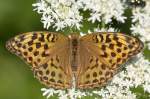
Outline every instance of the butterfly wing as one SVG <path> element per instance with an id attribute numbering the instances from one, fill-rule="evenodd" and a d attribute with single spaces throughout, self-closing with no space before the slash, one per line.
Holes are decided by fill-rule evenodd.
<path id="1" fill-rule="evenodd" d="M 141 41 L 136 38 L 119 33 L 92 33 L 94 34 L 90 34 L 83 36 L 80 40 L 80 44 L 81 44 L 79 48 L 80 48 L 80 65 L 77 71 L 77 81 L 76 86 L 81 89 L 98 87 L 103 86 L 109 81 L 112 79 L 113 75 L 117 73 L 117 71 L 121 68 L 121 64 L 125 63 L 129 58 L 135 55 L 139 52 L 140 52 L 143 47 L 143 45 Z"/>
<path id="2" fill-rule="evenodd" d="M 72 74 L 69 57 L 70 48 L 68 46 L 68 42 L 69 38 L 65 36 L 58 33 L 46 32 L 31 32 L 27 33 L 24 33 L 17 36 L 9 40 L 6 45 L 6 48 L 13 53 L 20 57 L 27 62 L 27 63 L 32 65 L 32 67 L 31 67 L 35 75 L 35 77 L 39 79 L 41 83 L 49 87 L 57 88 L 55 89 L 62 88 L 60 89 L 69 88 L 71 85 L 71 78 Z"/>

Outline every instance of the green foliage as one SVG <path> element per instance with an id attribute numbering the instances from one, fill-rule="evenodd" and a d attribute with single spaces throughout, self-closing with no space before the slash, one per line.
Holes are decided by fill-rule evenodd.
<path id="1" fill-rule="evenodd" d="M 131 88 L 131 91 L 136 94 L 137 98 L 138 99 L 150 99 L 150 94 L 149 93 L 144 91 L 144 89 L 140 86 L 139 86 L 135 88 Z"/>

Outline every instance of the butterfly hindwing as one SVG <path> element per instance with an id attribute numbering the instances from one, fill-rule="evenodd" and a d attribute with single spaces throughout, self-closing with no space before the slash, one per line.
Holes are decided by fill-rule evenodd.
<path id="1" fill-rule="evenodd" d="M 34 73 L 36 78 L 40 80 L 39 81 L 48 87 L 52 87 L 56 89 L 59 89 L 70 88 L 72 84 L 71 83 L 71 78 L 72 80 L 71 76 L 72 78 L 71 74 L 67 73 L 68 72 L 63 69 L 61 65 L 65 65 L 67 66 L 70 64 L 66 65 L 68 64 L 60 64 L 61 58 L 61 57 L 54 56 L 49 59 L 52 61 L 49 61 L 43 64 L 39 67 L 34 69 Z M 68 60 L 63 60 L 66 61 Z M 65 69 L 67 69 L 66 67 Z"/>
<path id="2" fill-rule="evenodd" d="M 96 88 L 101 87 L 105 85 L 107 81 L 111 80 L 113 76 L 113 70 L 112 70 L 107 66 L 105 65 L 107 64 L 103 64 L 98 57 L 93 56 L 90 58 L 89 59 L 90 62 L 87 64 L 86 65 L 83 73 L 82 70 L 80 74 L 78 74 L 77 79 L 78 77 L 76 85 L 78 87 L 76 88 L 83 89 Z M 80 70 L 82 68 L 81 66 Z M 87 65 L 87 69 L 86 67 Z"/>
<path id="3" fill-rule="evenodd" d="M 27 32 L 29 33 L 24 33 L 17 36 L 9 40 L 6 45 L 7 49 L 13 53 L 14 53 L 20 57 L 27 62 L 27 63 L 32 65 L 32 69 L 35 74 L 35 77 L 39 79 L 42 83 L 49 87 L 57 88 L 61 88 L 61 89 L 70 87 L 71 81 L 71 68 L 69 60 L 69 58 L 65 58 L 65 57 L 69 57 L 69 53 L 66 53 L 70 50 L 68 47 L 68 37 L 65 36 L 57 33 L 47 32 Z M 62 51 L 65 54 L 61 55 Z M 63 78 L 67 78 L 66 79 L 62 79 L 61 75 Z M 55 82 L 54 80 L 55 78 Z"/>
<path id="4" fill-rule="evenodd" d="M 81 61 L 80 62 L 81 66 L 79 66 L 77 73 L 77 78 L 78 82 L 77 83 L 77 87 L 82 89 L 86 88 L 97 87 L 102 86 L 106 84 L 108 80 L 110 80 L 113 76 L 118 70 L 121 66 L 124 63 L 131 57 L 137 54 L 143 48 L 143 44 L 137 39 L 133 37 L 125 35 L 121 33 L 94 33 L 90 34 L 83 36 L 80 40 L 82 48 L 80 51 L 82 51 L 80 54 Z M 88 83 L 86 82 L 87 80 L 86 75 L 90 75 L 91 78 L 87 81 L 90 81 Z M 103 83 L 100 81 L 101 77 L 105 77 L 103 78 L 105 79 Z M 110 75 L 111 76 L 107 79 L 106 75 L 109 73 Z M 94 77 L 94 73 L 97 74 L 96 78 Z M 103 75 L 100 75 L 99 72 L 101 72 L 101 70 Z M 97 81 L 95 85 L 94 80 Z M 82 58 L 85 57 L 87 58 Z"/>

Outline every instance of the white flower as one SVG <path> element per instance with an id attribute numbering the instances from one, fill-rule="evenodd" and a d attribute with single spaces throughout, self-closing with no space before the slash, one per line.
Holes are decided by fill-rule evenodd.
<path id="1" fill-rule="evenodd" d="M 42 0 L 42 1 L 32 5 L 32 6 L 36 7 L 38 7 L 33 10 L 36 11 L 40 14 L 45 13 L 46 9 L 48 5 L 46 4 L 44 0 Z"/>
<path id="2" fill-rule="evenodd" d="M 95 28 L 92 30 L 88 30 L 89 35 L 91 33 L 104 32 L 109 32 L 107 33 L 112 32 L 116 32 L 116 33 L 120 31 L 116 29 L 109 27 L 111 28 L 101 28 L 101 30 L 98 26 L 97 28 Z"/>
<path id="3" fill-rule="evenodd" d="M 88 20 L 93 22 L 92 23 L 96 22 L 94 21 L 104 22 L 106 24 L 111 22 L 113 17 L 115 20 L 116 18 L 116 20 L 121 22 L 124 23 L 124 21 L 126 18 L 124 15 L 123 17 L 124 9 L 123 5 L 120 0 L 80 0 L 83 4 L 84 5 L 83 9 L 86 10 L 87 10 L 91 11 L 90 16 Z"/>
<path id="4" fill-rule="evenodd" d="M 150 83 L 147 83 L 143 85 L 143 86 L 145 90 L 146 91 L 150 93 Z M 148 77 L 148 79 L 149 79 L 149 78 Z"/>
<path id="5" fill-rule="evenodd" d="M 94 28 L 94 32 L 115 32 L 119 31 L 113 28 L 109 28 L 107 29 L 105 28 L 100 28 L 102 29 L 98 28 Z"/>
<path id="6" fill-rule="evenodd" d="M 92 16 L 88 19 L 88 21 L 92 21 L 93 24 L 96 20 L 100 22 L 102 20 L 100 18 L 101 14 L 99 13 L 93 13 L 89 14 Z"/>
<path id="7" fill-rule="evenodd" d="M 44 24 L 44 28 L 47 28 L 48 29 L 51 25 L 52 22 L 53 24 L 54 20 L 52 20 L 51 16 L 43 16 L 41 19 L 41 20 Z"/>
<path id="8" fill-rule="evenodd" d="M 150 0 L 146 0 L 145 3 L 146 1 L 146 6 L 143 8 L 141 8 L 133 9 L 133 13 L 132 20 L 133 23 L 131 28 L 129 29 L 131 29 L 133 34 L 139 34 L 141 36 L 141 40 L 144 42 L 150 41 L 150 27 L 149 29 L 150 25 L 150 10 L 149 12 L 150 6 Z M 150 45 L 149 47 L 150 44 L 148 44 L 148 48 L 150 49 Z"/>
<path id="9" fill-rule="evenodd" d="M 58 30 L 56 31 L 61 30 L 66 27 L 77 27 L 75 28 L 80 29 L 82 20 L 82 16 L 80 16 L 80 11 L 79 13 L 80 6 L 79 2 L 77 2 L 74 0 L 69 0 L 71 1 L 67 0 L 42 0 L 37 3 L 36 3 L 32 5 L 36 8 L 33 10 L 35 10 L 40 14 L 42 14 L 42 18 L 41 19 L 42 23 L 44 23 L 44 28 L 48 28 L 47 29 L 51 26 L 52 26 Z"/>
<path id="10" fill-rule="evenodd" d="M 81 16 L 80 8 L 81 9 L 85 11 L 85 10 L 89 10 L 90 12 L 90 16 L 88 19 L 88 21 L 92 21 L 93 24 L 96 21 L 101 21 L 105 23 L 106 24 L 111 22 L 113 18 L 120 22 L 124 23 L 126 17 L 123 16 L 124 10 L 123 5 L 120 0 L 76 0 L 41 0 L 37 3 L 36 3 L 32 5 L 36 8 L 34 10 L 38 12 L 40 14 L 42 14 L 42 18 L 41 19 L 42 23 L 44 23 L 44 28 L 48 28 L 47 29 L 51 26 L 53 26 L 54 29 L 55 27 L 57 31 L 60 30 L 64 29 L 66 27 L 76 27 L 79 31 L 82 24 L 83 16 Z"/>

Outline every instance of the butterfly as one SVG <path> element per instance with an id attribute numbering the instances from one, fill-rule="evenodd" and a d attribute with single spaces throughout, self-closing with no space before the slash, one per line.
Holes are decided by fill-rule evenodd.
<path id="1" fill-rule="evenodd" d="M 80 35 L 76 33 L 72 33 L 68 36 L 62 35 L 64 34 L 42 31 L 35 32 L 31 32 L 25 33 L 18 35 L 6 42 L 6 48 L 11 52 L 22 58 L 26 62 L 31 65 L 31 68 L 36 78 L 43 84 L 48 87 L 56 89 L 67 89 L 73 87 L 73 78 L 75 78 L 75 87 L 79 89 L 99 88 L 106 85 L 110 81 L 111 81 L 114 76 L 120 69 L 125 62 L 133 56 L 139 53 L 143 48 L 143 43 L 138 39 L 134 37 L 126 35 L 122 33 L 115 33 L 111 32 L 107 33 L 100 32 L 88 34 L 84 36 L 80 36 Z"/>

